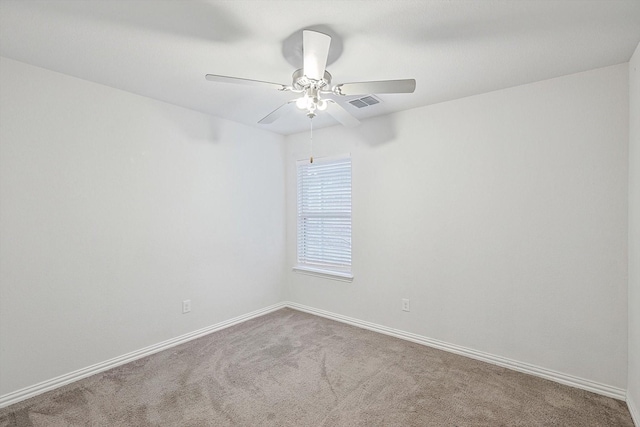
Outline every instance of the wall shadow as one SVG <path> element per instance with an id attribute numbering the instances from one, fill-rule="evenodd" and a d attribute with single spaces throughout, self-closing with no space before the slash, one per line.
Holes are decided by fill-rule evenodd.
<path id="1" fill-rule="evenodd" d="M 394 115 L 387 114 L 370 118 L 363 120 L 359 126 L 349 129 L 350 134 L 354 136 L 356 140 L 371 147 L 376 147 L 393 142 L 396 139 L 397 135 L 395 119 Z"/>

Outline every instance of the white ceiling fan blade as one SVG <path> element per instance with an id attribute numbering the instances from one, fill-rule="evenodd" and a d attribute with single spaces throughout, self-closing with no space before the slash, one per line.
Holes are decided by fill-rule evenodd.
<path id="1" fill-rule="evenodd" d="M 262 124 L 270 124 L 272 123 L 284 115 L 288 113 L 292 110 L 294 106 L 295 100 L 292 100 L 282 105 L 273 111 L 263 118 L 257 123 Z"/>
<path id="2" fill-rule="evenodd" d="M 331 41 L 331 37 L 325 34 L 309 30 L 303 30 L 303 72 L 309 79 L 320 80 L 323 78 L 326 66 Z"/>
<path id="3" fill-rule="evenodd" d="M 336 85 L 334 90 L 337 94 L 344 95 L 364 95 L 371 94 L 394 93 L 412 93 L 415 91 L 416 83 L 415 79 L 405 79 L 401 80 L 389 80 L 379 81 L 363 82 L 345 83 Z"/>
<path id="4" fill-rule="evenodd" d="M 253 86 L 276 89 L 282 91 L 287 90 L 287 86 L 282 84 L 248 79 L 233 77 L 210 74 L 206 74 L 205 78 L 209 81 L 237 84 Z"/>
<path id="5" fill-rule="evenodd" d="M 327 113 L 339 122 L 346 127 L 354 127 L 360 124 L 360 121 L 353 116 L 338 103 L 332 100 L 327 100 Z"/>

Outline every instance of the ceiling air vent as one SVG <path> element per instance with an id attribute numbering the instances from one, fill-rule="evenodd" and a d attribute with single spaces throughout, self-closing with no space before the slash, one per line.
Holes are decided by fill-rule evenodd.
<path id="1" fill-rule="evenodd" d="M 349 101 L 350 104 L 358 108 L 362 108 L 377 104 L 381 102 L 379 99 L 372 95 L 367 96 Z"/>

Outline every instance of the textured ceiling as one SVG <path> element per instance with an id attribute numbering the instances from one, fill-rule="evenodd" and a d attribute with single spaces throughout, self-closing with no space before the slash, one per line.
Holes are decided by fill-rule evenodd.
<path id="1" fill-rule="evenodd" d="M 568 1 L 401 1 L 327 1 L 195 1 L 164 0 L 124 1 L 0 0 L 0 55 L 59 72 L 283 134 L 308 130 L 308 120 L 300 110 L 267 126 L 256 122 L 294 95 L 260 88 L 209 82 L 204 79 L 206 72 L 290 84 L 294 66 L 289 63 L 295 56 L 301 29 L 320 28 L 334 35 L 332 56 L 337 57 L 329 67 L 334 83 L 388 79 L 415 78 L 418 85 L 415 94 L 379 95 L 383 103 L 361 110 L 346 104 L 346 108 L 360 119 L 620 63 L 627 62 L 640 41 L 640 0 Z M 314 128 L 337 124 L 332 118 L 322 115 L 314 119 Z"/>

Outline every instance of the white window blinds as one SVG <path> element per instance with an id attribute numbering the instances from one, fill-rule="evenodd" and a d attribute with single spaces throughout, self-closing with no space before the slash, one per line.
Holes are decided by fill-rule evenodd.
<path id="1" fill-rule="evenodd" d="M 297 259 L 299 267 L 308 267 L 334 272 L 351 274 L 351 160 L 349 156 L 338 158 L 316 159 L 313 164 L 306 160 L 299 161 L 297 165 L 297 202 L 298 222 Z"/>

